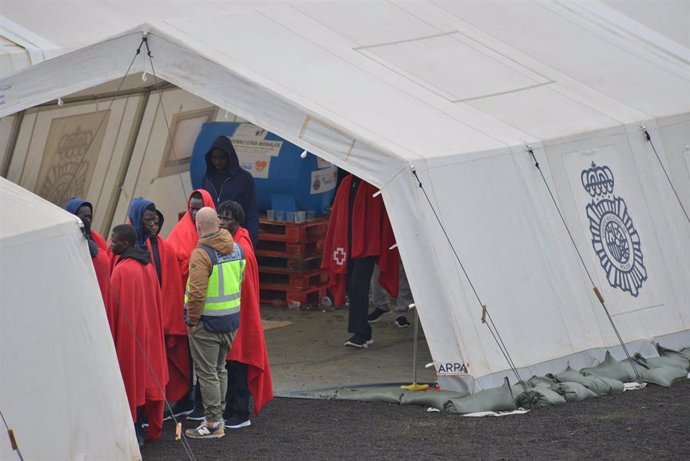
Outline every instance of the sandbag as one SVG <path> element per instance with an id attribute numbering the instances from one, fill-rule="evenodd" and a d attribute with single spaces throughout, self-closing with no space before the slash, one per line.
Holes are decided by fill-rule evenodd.
<path id="1" fill-rule="evenodd" d="M 670 349 L 665 348 L 657 343 L 657 350 L 661 358 L 666 359 L 670 359 L 676 361 L 676 366 L 682 366 L 686 368 L 686 370 L 690 371 L 690 358 L 686 357 L 678 351 Z M 651 366 L 652 368 L 655 366 Z"/>
<path id="2" fill-rule="evenodd" d="M 574 382 L 580 384 L 593 392 L 597 395 L 614 394 L 622 393 L 624 388 L 623 382 L 606 377 L 592 375 L 586 376 L 579 372 L 568 367 L 564 372 L 550 376 L 561 382 Z"/>
<path id="3" fill-rule="evenodd" d="M 666 387 L 671 386 L 674 382 L 686 379 L 687 375 L 687 371 L 685 368 L 677 367 L 660 367 L 644 370 L 641 374 L 641 380 L 644 382 Z"/>
<path id="4" fill-rule="evenodd" d="M 426 390 L 428 391 L 408 391 L 403 393 L 399 404 L 406 405 L 416 405 L 428 407 L 431 407 L 442 410 L 447 402 L 452 399 L 458 399 L 470 395 L 467 393 L 463 393 L 447 391 Z"/>
<path id="5" fill-rule="evenodd" d="M 543 387 L 537 387 L 523 392 L 519 397 L 517 401 L 518 406 L 525 408 L 536 408 L 560 405 L 565 404 L 566 402 L 565 398 L 549 388 Z"/>
<path id="6" fill-rule="evenodd" d="M 495 388 L 484 390 L 465 397 L 452 399 L 446 402 L 444 409 L 451 413 L 458 413 L 463 414 L 484 411 L 512 411 L 517 409 L 512 395 L 510 385 L 506 377 L 502 386 Z"/>
<path id="7" fill-rule="evenodd" d="M 624 383 L 618 380 L 606 377 L 601 376 L 599 377 L 595 377 L 595 383 L 600 386 L 606 388 L 606 392 L 605 393 L 613 395 L 614 394 L 622 394 L 624 391 Z M 596 393 L 596 389 L 589 389 Z"/>
<path id="8" fill-rule="evenodd" d="M 585 368 L 580 370 L 583 375 L 587 376 L 591 375 L 607 377 L 623 382 L 629 382 L 636 381 L 637 377 L 635 371 L 636 368 L 639 374 L 644 368 L 639 365 L 635 365 L 635 370 L 630 362 L 617 362 L 607 350 L 605 357 L 605 360 L 595 367 Z"/>
<path id="9" fill-rule="evenodd" d="M 690 348 L 685 348 L 678 351 L 681 355 L 689 360 L 690 360 Z"/>
<path id="10" fill-rule="evenodd" d="M 580 383 L 574 382 L 564 382 L 552 385 L 551 389 L 563 397 L 564 397 L 567 402 L 576 401 L 581 401 L 587 398 L 597 397 L 597 394 Z"/>
<path id="11" fill-rule="evenodd" d="M 550 388 L 555 382 L 554 380 L 549 378 L 548 375 L 544 376 L 538 376 L 534 375 L 526 382 L 530 387 L 537 388 L 545 387 L 546 388 Z"/>

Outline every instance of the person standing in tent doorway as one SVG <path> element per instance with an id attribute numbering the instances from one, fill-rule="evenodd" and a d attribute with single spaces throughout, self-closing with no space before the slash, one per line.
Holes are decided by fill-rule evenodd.
<path id="1" fill-rule="evenodd" d="M 111 250 L 114 255 L 119 256 L 111 275 L 111 300 L 106 304 L 109 323 L 131 412 L 140 446 L 144 439 L 142 425 L 143 415 L 148 418 L 149 426 L 147 434 L 147 440 L 156 440 L 160 438 L 165 394 L 164 388 L 168 379 L 163 336 L 163 327 L 161 317 L 161 300 L 156 273 L 153 265 L 149 264 L 150 256 L 145 247 L 137 246 L 137 231 L 128 223 L 114 227 L 111 237 Z"/>
<path id="2" fill-rule="evenodd" d="M 337 305 L 344 305 L 346 293 L 349 299 L 349 308 L 348 331 L 353 334 L 343 345 L 350 347 L 365 348 L 373 342 L 372 331 L 367 319 L 370 284 L 374 267 L 377 263 L 380 269 L 379 283 L 394 297 L 398 296 L 399 254 L 396 248 L 390 249 L 394 244 L 394 237 L 381 196 L 375 187 L 355 176 L 349 175 L 342 180 L 334 199 L 325 240 L 321 267 L 329 272 L 332 294 Z"/>
<path id="3" fill-rule="evenodd" d="M 107 253 L 105 239 L 99 234 L 91 229 L 92 221 L 93 207 L 91 203 L 81 198 L 73 197 L 66 204 L 65 209 L 80 218 L 83 224 L 82 231 L 87 241 L 90 254 L 104 303 L 108 302 L 110 286 L 110 264 L 109 257 Z"/>
<path id="4" fill-rule="evenodd" d="M 242 284 L 241 294 L 240 326 L 226 360 L 226 367 L 228 374 L 228 384 L 224 417 L 226 428 L 237 429 L 251 425 L 250 414 L 250 394 L 254 399 L 254 415 L 258 416 L 261 408 L 273 398 L 272 382 L 268 357 L 260 314 L 258 265 L 248 231 L 243 227 L 245 216 L 241 205 L 231 200 L 219 205 L 218 210 L 221 228 L 226 229 L 244 252 L 246 264 L 244 280 Z"/>
<path id="5" fill-rule="evenodd" d="M 195 371 L 198 377 L 205 414 L 205 421 L 195 429 L 189 429 L 184 432 L 188 437 L 202 439 L 224 437 L 223 413 L 227 388 L 227 372 L 225 368 L 225 360 L 240 323 L 241 289 L 245 268 L 245 259 L 240 245 L 235 245 L 228 231 L 219 228 L 219 220 L 215 210 L 206 206 L 196 214 L 196 225 L 200 238 L 197 248 L 193 250 L 190 260 L 189 278 L 185 298 L 186 320 L 190 345 Z"/>
<path id="6" fill-rule="evenodd" d="M 225 136 L 218 136 L 205 157 L 207 167 L 206 172 L 202 179 L 202 188 L 210 193 L 216 205 L 230 199 L 240 204 L 245 211 L 246 219 L 246 227 L 249 233 L 253 245 L 258 244 L 259 216 L 258 200 L 253 176 L 241 167 L 238 157 L 230 139 Z"/>

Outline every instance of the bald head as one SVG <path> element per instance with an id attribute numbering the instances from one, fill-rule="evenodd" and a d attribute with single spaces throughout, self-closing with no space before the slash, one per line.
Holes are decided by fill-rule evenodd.
<path id="1" fill-rule="evenodd" d="M 196 217 L 196 225 L 197 231 L 200 236 L 211 233 L 219 231 L 219 220 L 216 212 L 213 208 L 207 207 L 203 207 L 197 212 Z"/>

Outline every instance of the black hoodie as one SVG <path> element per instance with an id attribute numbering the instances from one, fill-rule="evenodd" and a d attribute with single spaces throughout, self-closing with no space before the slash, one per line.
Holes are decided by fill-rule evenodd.
<path id="1" fill-rule="evenodd" d="M 202 178 L 202 188 L 208 191 L 216 205 L 229 200 L 233 200 L 241 205 L 246 215 L 246 226 L 253 244 L 256 245 L 258 238 L 258 225 L 259 217 L 258 200 L 253 177 L 250 173 L 241 168 L 237 154 L 229 138 L 225 136 L 218 136 L 205 156 L 207 168 L 206 173 Z M 211 160 L 211 153 L 215 148 L 225 152 L 228 160 L 228 168 L 224 171 L 217 171 Z"/>

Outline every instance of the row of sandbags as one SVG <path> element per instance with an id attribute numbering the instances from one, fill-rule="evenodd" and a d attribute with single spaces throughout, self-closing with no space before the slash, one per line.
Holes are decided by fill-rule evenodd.
<path id="1" fill-rule="evenodd" d="M 520 407 L 527 409 L 564 404 L 570 401 L 578 401 L 607 394 L 615 394 L 624 392 L 624 383 L 636 381 L 664 386 L 669 386 L 674 382 L 687 378 L 690 370 L 690 347 L 679 351 L 668 349 L 658 345 L 659 357 L 645 358 L 636 353 L 632 360 L 616 361 L 608 351 L 604 361 L 595 367 L 585 368 L 579 371 L 568 368 L 563 372 L 540 377 L 534 376 L 528 380 L 511 386 L 506 378 L 502 386 L 486 390 L 470 395 L 447 391 L 432 390 L 421 392 L 404 391 L 389 387 L 380 387 L 364 389 L 340 389 L 336 394 L 337 399 L 380 401 L 410 405 L 420 405 L 450 412 L 463 414 L 490 411 L 496 412 L 513 411 Z"/>

